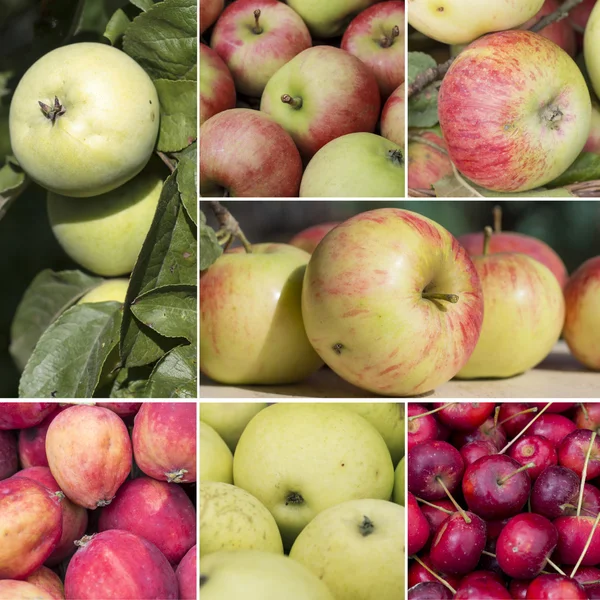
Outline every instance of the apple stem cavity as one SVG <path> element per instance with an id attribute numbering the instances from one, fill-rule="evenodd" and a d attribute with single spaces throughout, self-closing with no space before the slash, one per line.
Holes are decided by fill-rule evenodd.
<path id="1" fill-rule="evenodd" d="M 359 531 L 362 536 L 366 537 L 374 532 L 375 527 L 373 522 L 364 514 L 362 523 L 359 526 Z"/>
<path id="2" fill-rule="evenodd" d="M 392 29 L 392 30 L 390 35 L 385 35 L 380 39 L 379 44 L 381 48 L 387 48 L 391 47 L 396 39 L 400 34 L 400 29 L 396 24 Z"/>
<path id="3" fill-rule="evenodd" d="M 448 588 L 453 595 L 456 595 L 456 590 L 445 580 L 441 576 L 436 573 L 421 560 L 418 556 L 415 555 L 411 557 L 421 566 L 440 582 L 443 585 Z"/>
<path id="4" fill-rule="evenodd" d="M 527 430 L 550 406 L 553 402 L 548 402 L 544 407 L 516 436 L 497 454 L 502 454 L 506 452 Z"/>
<path id="5" fill-rule="evenodd" d="M 455 294 L 451 294 L 430 292 L 423 292 L 422 295 L 423 298 L 429 300 L 441 300 L 449 302 L 455 305 L 459 300 L 459 296 Z"/>
<path id="6" fill-rule="evenodd" d="M 443 489 L 448 497 L 459 513 L 467 524 L 470 524 L 472 520 L 470 518 L 453 497 L 452 495 L 444 483 L 440 476 L 437 476 L 436 479 Z"/>
<path id="7" fill-rule="evenodd" d="M 596 518 L 585 545 L 579 558 L 571 573 L 571 578 L 574 578 L 575 575 L 588 550 L 592 540 L 594 534 L 600 520 L 600 512 L 596 517 Z"/>
<path id="8" fill-rule="evenodd" d="M 502 485 L 505 483 L 517 474 L 532 468 L 536 466 L 534 462 L 529 462 L 504 477 L 497 481 L 498 485 Z"/>
<path id="9" fill-rule="evenodd" d="M 303 102 L 301 97 L 293 97 L 288 94 L 284 94 L 280 97 L 282 102 L 289 105 L 292 109 L 299 110 L 302 106 Z"/>
<path id="10" fill-rule="evenodd" d="M 579 497 L 576 516 L 580 517 L 581 509 L 583 501 L 584 489 L 590 457 L 592 448 L 597 434 L 595 430 L 594 432 L 593 430 L 583 467 L 581 480 Z"/>
<path id="11" fill-rule="evenodd" d="M 419 497 L 415 496 L 416 500 L 421 503 L 436 509 L 449 515 L 452 514 L 452 511 L 436 505 L 425 500 Z"/>
<path id="12" fill-rule="evenodd" d="M 502 210 L 501 206 L 497 205 L 493 207 L 493 219 L 494 225 L 493 229 L 494 233 L 500 233 L 502 230 Z"/>
<path id="13" fill-rule="evenodd" d="M 457 403 L 455 402 L 451 402 L 449 403 L 445 403 L 441 406 L 426 412 L 415 415 L 412 416 L 408 418 L 409 423 L 410 422 L 416 419 L 430 415 L 440 411 Z"/>
<path id="14" fill-rule="evenodd" d="M 54 101 L 54 105 L 50 106 L 41 101 L 37 101 L 45 117 L 51 121 L 52 125 L 54 125 L 57 118 L 65 114 L 66 113 L 66 109 L 61 103 L 55 95 Z"/>
<path id="15" fill-rule="evenodd" d="M 256 9 L 253 13 L 255 21 L 255 24 L 251 31 L 257 35 L 258 35 L 262 34 L 264 30 L 263 29 L 260 25 L 259 23 L 259 19 L 261 14 L 261 10 L 260 9 Z"/>
<path id="16" fill-rule="evenodd" d="M 290 492 L 286 497 L 285 501 L 285 505 L 287 506 L 291 504 L 294 505 L 300 505 L 304 503 L 304 499 L 301 494 L 300 494 L 296 492 Z"/>

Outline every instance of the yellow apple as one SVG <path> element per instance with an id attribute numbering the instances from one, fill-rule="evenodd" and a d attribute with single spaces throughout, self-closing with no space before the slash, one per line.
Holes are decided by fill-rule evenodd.
<path id="1" fill-rule="evenodd" d="M 600 96 L 600 3 L 596 3 L 591 13 L 585 29 L 584 38 L 584 54 L 586 67 L 596 95 Z"/>
<path id="2" fill-rule="evenodd" d="M 400 505 L 404 506 L 405 500 L 405 457 L 403 457 L 398 464 L 395 471 L 395 480 L 393 494 L 393 501 Z"/>
<path id="3" fill-rule="evenodd" d="M 232 472 L 232 466 L 233 458 L 231 452 L 225 443 L 214 429 L 204 422 L 200 421 L 200 481 L 215 481 L 227 483 L 233 483 Z"/>
<path id="4" fill-rule="evenodd" d="M 97 286 L 83 296 L 78 302 L 78 304 L 114 301 L 124 303 L 129 284 L 129 280 L 124 278 L 117 278 L 107 280 Z"/>

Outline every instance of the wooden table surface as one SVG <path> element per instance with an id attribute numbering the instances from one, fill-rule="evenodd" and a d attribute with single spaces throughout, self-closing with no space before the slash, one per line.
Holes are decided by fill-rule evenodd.
<path id="1" fill-rule="evenodd" d="M 569 352 L 565 343 L 561 341 L 555 347 L 552 353 L 536 368 L 526 373 L 509 379 L 460 381 L 453 380 L 439 387 L 427 396 L 438 398 L 600 398 L 600 372 L 589 371 L 575 360 Z M 200 382 L 200 398 L 279 398 L 283 397 L 334 398 L 362 398 L 375 396 L 344 381 L 325 367 L 303 382 L 291 385 L 275 386 L 249 386 L 237 387 L 217 384 L 202 376 Z"/>

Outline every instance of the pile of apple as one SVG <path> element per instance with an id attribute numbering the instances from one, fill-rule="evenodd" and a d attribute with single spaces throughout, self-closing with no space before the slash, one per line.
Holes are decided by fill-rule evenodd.
<path id="1" fill-rule="evenodd" d="M 283 197 L 299 196 L 318 197 L 404 197 L 404 46 L 405 0 L 285 0 L 235 0 L 224 7 L 224 0 L 200 0 L 200 33 L 204 42 L 200 46 L 200 195 L 204 196 Z"/>
<path id="2" fill-rule="evenodd" d="M 410 3 L 407 16 L 409 24 L 427 37 L 451 46 L 450 53 L 456 57 L 441 81 L 437 105 L 440 128 L 414 134 L 408 150 L 409 188 L 429 188 L 445 176 L 453 174 L 453 166 L 472 183 L 496 192 L 523 192 L 546 186 L 566 171 L 582 151 L 600 153 L 600 105 L 595 95 L 600 95 L 600 6 L 593 0 L 587 0 L 571 10 L 570 18 L 554 22 L 537 32 L 529 31 L 540 19 L 561 9 L 560 0 L 495 0 L 480 3 L 467 0 L 453 1 L 451 11 L 425 0 Z M 584 63 L 592 85 L 589 91 L 582 71 L 573 58 L 577 51 L 576 31 L 583 32 Z"/>
<path id="3" fill-rule="evenodd" d="M 92 600 L 197 599 L 195 486 L 196 476 L 196 408 L 194 403 L 98 403 L 92 406 L 51 403 L 0 403 L 0 598 L 8 600 Z"/>
<path id="4" fill-rule="evenodd" d="M 404 435 L 404 405 L 391 403 L 310 404 L 204 403 L 200 407 L 200 588 L 202 600 L 260 600 L 280 598 L 287 600 L 400 600 L 404 597 L 405 585 Z"/>
<path id="5" fill-rule="evenodd" d="M 408 404 L 407 433 L 407 494 L 409 567 L 408 572 L 409 600 L 454 598 L 479 600 L 528 599 L 532 600 L 600 598 L 600 532 L 597 528 L 600 518 L 600 438 L 600 403 L 461 403 Z"/>

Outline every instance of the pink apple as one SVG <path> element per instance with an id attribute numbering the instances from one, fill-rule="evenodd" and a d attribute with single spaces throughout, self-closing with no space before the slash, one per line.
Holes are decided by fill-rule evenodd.
<path id="1" fill-rule="evenodd" d="M 303 230 L 294 236 L 289 242 L 290 245 L 295 246 L 304 250 L 310 254 L 312 253 L 320 241 L 324 238 L 327 233 L 337 226 L 341 222 L 337 221 L 333 221 L 312 226 Z"/>
<path id="2" fill-rule="evenodd" d="M 577 45 L 575 32 L 568 19 L 563 19 L 547 26 L 538 32 L 541 35 L 554 42 L 564 50 L 571 56 L 575 56 L 577 49 Z M 543 6 L 535 16 L 520 27 L 525 30 L 529 29 L 542 18 L 556 11 L 560 6 L 559 0 L 545 0 Z"/>
<path id="3" fill-rule="evenodd" d="M 243 94 L 254 97 L 260 97 L 268 80 L 281 67 L 298 54 L 313 45 L 308 29 L 298 14 L 278 0 L 237 0 L 228 6 L 217 21 L 211 37 L 211 46 L 225 62 L 232 73 L 237 90 Z"/>
<path id="4" fill-rule="evenodd" d="M 347 51 L 361 60 L 367 65 L 376 78 L 383 99 L 388 98 L 393 91 L 404 82 L 405 75 L 404 68 L 404 30 L 405 14 L 403 1 L 393 0 L 374 5 L 359 13 L 352 21 L 344 33 L 341 43 L 341 48 Z"/>
<path id="5" fill-rule="evenodd" d="M 225 190 L 228 196 L 248 197 L 289 197 L 298 195 L 302 172 L 302 161 L 292 139 L 285 130 L 264 113 L 248 109 L 231 109 L 217 114 L 202 125 L 200 129 L 200 195 L 205 196 L 222 196 Z"/>
<path id="6" fill-rule="evenodd" d="M 236 99 L 236 93 L 233 79 L 227 67 L 220 57 L 209 47 L 201 43 L 200 48 L 200 126 L 211 117 L 218 113 L 235 107 Z"/>
<path id="7" fill-rule="evenodd" d="M 554 43 L 538 34 L 519 30 L 512 30 L 488 35 L 475 41 L 459 54 L 445 76 L 440 87 L 438 109 L 441 129 L 446 142 L 450 158 L 462 174 L 475 183 L 489 189 L 502 192 L 527 191 L 544 185 L 563 173 L 581 152 L 588 136 L 591 116 L 591 100 L 584 78 L 574 61 Z"/>
<path id="8" fill-rule="evenodd" d="M 596 0 L 584 0 L 572 9 L 569 13 L 568 19 L 573 28 L 579 33 L 583 34 L 587 25 L 591 13 L 596 3 Z"/>
<path id="9" fill-rule="evenodd" d="M 224 0 L 199 0 L 200 16 L 199 14 L 200 24 L 200 35 L 215 22 L 223 10 L 224 6 Z"/>
<path id="10" fill-rule="evenodd" d="M 373 132 L 379 116 L 380 106 L 380 96 L 376 80 L 370 71 L 359 59 L 340 49 L 330 46 L 318 46 L 303 51 L 282 67 L 271 77 L 263 93 L 260 109 L 274 118 L 293 138 L 304 160 L 308 161 L 319 149 L 332 140 L 346 134 L 357 132 Z"/>
<path id="11" fill-rule="evenodd" d="M 565 288 L 566 317 L 563 335 L 573 355 L 583 364 L 591 369 L 600 370 L 600 256 L 588 260 L 573 273 Z"/>
<path id="12" fill-rule="evenodd" d="M 412 189 L 431 189 L 432 185 L 436 183 L 444 177 L 453 173 L 452 165 L 447 152 L 445 151 L 446 145 L 442 137 L 434 130 L 413 130 L 408 133 L 413 136 L 413 140 L 409 139 L 407 156 L 408 168 L 408 187 Z M 420 137 L 425 141 L 417 141 Z"/>
<path id="13" fill-rule="evenodd" d="M 409 211 L 389 208 L 369 211 L 350 218 L 331 231 L 316 248 L 307 267 L 302 294 L 302 312 L 308 338 L 319 355 L 337 374 L 354 385 L 378 394 L 406 396 L 427 393 L 452 378 L 467 361 L 478 339 L 483 316 L 483 299 L 477 274 L 466 252 L 449 232 L 430 219 Z"/>
<path id="14" fill-rule="evenodd" d="M 590 132 L 585 146 L 584 151 L 600 154 L 600 105 L 596 102 L 592 102 L 592 112 Z"/>
<path id="15" fill-rule="evenodd" d="M 391 141 L 402 147 L 405 145 L 405 85 L 403 83 L 390 95 L 386 102 L 382 111 L 380 122 L 381 135 Z"/>

